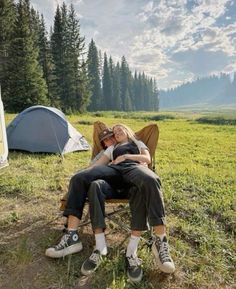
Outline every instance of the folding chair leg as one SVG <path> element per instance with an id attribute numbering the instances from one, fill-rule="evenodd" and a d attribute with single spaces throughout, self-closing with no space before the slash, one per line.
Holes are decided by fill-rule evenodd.
<path id="1" fill-rule="evenodd" d="M 118 225 L 123 229 L 129 233 L 131 233 L 131 229 L 126 225 L 124 223 L 117 220 L 110 215 L 112 215 L 116 213 L 117 211 L 105 215 L 107 219 L 108 219 Z M 140 238 L 145 244 L 146 245 L 149 247 L 151 247 L 153 240 L 152 242 L 153 237 L 152 239 L 153 229 L 153 227 L 150 227 L 148 223 L 148 230 L 150 234 L 149 238 L 148 239 L 148 240 L 141 236 Z"/>
<path id="2" fill-rule="evenodd" d="M 129 227 L 124 224 L 124 223 L 117 220 L 110 215 L 113 213 L 114 214 L 114 212 L 112 212 L 112 213 L 108 214 L 105 215 L 106 218 L 118 225 L 126 231 L 130 233 L 131 232 L 130 228 L 127 228 Z"/>

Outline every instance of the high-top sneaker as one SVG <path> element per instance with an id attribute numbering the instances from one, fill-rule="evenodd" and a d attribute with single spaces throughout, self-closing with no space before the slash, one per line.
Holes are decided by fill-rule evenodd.
<path id="1" fill-rule="evenodd" d="M 173 273 L 175 270 L 175 266 L 173 261 L 169 253 L 169 248 L 166 236 L 165 235 L 162 241 L 158 236 L 154 236 L 153 238 L 152 251 L 155 257 L 155 259 L 160 270 L 166 273 Z"/>
<path id="2" fill-rule="evenodd" d="M 46 250 L 45 255 L 52 258 L 60 258 L 73 253 L 80 252 L 83 248 L 81 241 L 80 242 L 79 237 L 77 231 L 66 231 L 66 232 L 62 237 L 59 243 L 55 246 L 51 247 Z"/>

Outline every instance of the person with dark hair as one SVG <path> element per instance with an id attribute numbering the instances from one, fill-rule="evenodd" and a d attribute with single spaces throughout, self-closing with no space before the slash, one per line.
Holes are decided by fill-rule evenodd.
<path id="1" fill-rule="evenodd" d="M 116 142 L 114 136 L 112 129 L 107 128 L 103 130 L 99 133 L 99 140 L 102 146 L 103 150 L 102 150 L 91 160 L 90 165 L 91 166 L 98 160 L 100 159 L 104 152 L 106 148 L 112 145 Z"/>
<path id="2" fill-rule="evenodd" d="M 80 211 L 80 218 L 82 217 L 84 205 L 85 205 L 86 199 L 88 199 L 90 216 L 92 226 L 95 236 L 95 252 L 99 252 L 103 256 L 107 254 L 107 247 L 105 239 L 104 231 L 106 227 L 105 220 L 105 200 L 113 198 L 127 198 L 127 193 L 123 190 L 116 190 L 104 180 L 98 179 L 91 182 L 86 196 L 82 196 L 83 198 L 81 201 L 82 203 Z M 58 245 L 48 248 L 45 253 L 47 257 L 56 258 L 60 258 L 73 253 L 80 252 L 83 248 L 82 243 L 79 239 L 77 228 L 73 229 L 69 228 L 66 233 L 62 238 Z M 112 129 L 107 128 L 102 131 L 99 135 L 99 139 L 104 149 L 100 154 L 95 157 L 97 159 L 92 160 L 91 164 L 95 163 L 103 154 L 105 149 L 112 145 L 116 142 L 114 136 Z M 96 269 L 93 265 L 89 264 L 89 272 Z M 85 271 L 88 261 L 84 263 Z M 91 256 L 92 260 L 94 257 L 94 253 Z M 67 225 L 70 226 L 70 221 Z"/>

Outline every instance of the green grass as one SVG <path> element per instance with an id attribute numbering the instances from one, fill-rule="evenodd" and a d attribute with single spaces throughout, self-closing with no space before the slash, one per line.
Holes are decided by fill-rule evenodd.
<path id="1" fill-rule="evenodd" d="M 113 225 L 108 225 L 107 238 L 110 249 L 109 256 L 95 275 L 87 280 L 89 288 L 113 289 L 118 288 L 172 288 L 200 288 L 235 288 L 236 248 L 235 242 L 236 222 L 236 177 L 236 125 L 200 123 L 195 120 L 199 118 L 209 116 L 209 112 L 203 113 L 197 112 L 125 113 L 101 112 L 68 116 L 69 121 L 92 143 L 93 122 L 97 120 L 103 121 L 110 125 L 120 122 L 127 124 L 137 131 L 150 122 L 156 122 L 160 130 L 160 136 L 156 153 L 156 167 L 162 181 L 168 224 L 168 231 L 171 253 L 176 265 L 176 273 L 168 276 L 160 272 L 154 264 L 148 248 L 140 246 L 139 255 L 143 258 L 144 276 L 143 281 L 135 286 L 128 282 L 125 274 L 123 252 L 127 242 L 127 234 Z M 80 271 L 81 263 L 90 255 L 94 242 L 90 226 L 85 227 L 80 235 L 85 247 L 81 253 L 59 260 L 49 260 L 44 255 L 45 249 L 60 238 L 63 221 L 59 216 L 59 202 L 67 187 L 70 176 L 76 171 L 83 168 L 88 164 L 91 152 L 79 152 L 67 154 L 63 160 L 59 155 L 41 154 L 32 154 L 20 152 L 9 152 L 9 166 L 0 171 L 0 224 L 1 228 L 0 237 L 0 288 L 8 289 L 31 288 L 82 288 L 77 285 L 83 281 Z M 225 112 L 219 115 L 226 120 L 231 117 Z M 8 124 L 14 115 L 7 114 L 6 119 Z M 220 114 L 211 112 L 213 117 Z"/>

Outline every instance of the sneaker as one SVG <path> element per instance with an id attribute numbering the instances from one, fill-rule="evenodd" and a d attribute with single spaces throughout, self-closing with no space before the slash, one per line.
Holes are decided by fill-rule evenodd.
<path id="1" fill-rule="evenodd" d="M 80 252 L 83 248 L 81 241 L 80 242 L 79 237 L 77 231 L 66 231 L 66 233 L 61 239 L 58 245 L 51 247 L 46 250 L 45 255 L 52 258 L 60 258 L 73 253 Z"/>
<path id="2" fill-rule="evenodd" d="M 158 236 L 153 237 L 152 251 L 155 257 L 155 259 L 160 270 L 166 273 L 173 273 L 175 270 L 175 266 L 173 261 L 169 253 L 169 248 L 166 236 L 165 235 L 162 241 Z"/>
<path id="3" fill-rule="evenodd" d="M 86 276 L 91 274 L 96 271 L 100 264 L 101 264 L 102 260 L 102 256 L 99 250 L 94 250 L 90 257 L 87 260 L 86 259 L 82 265 L 81 270 L 82 274 Z"/>
<path id="4" fill-rule="evenodd" d="M 143 275 L 143 271 L 141 266 L 142 260 L 140 258 L 131 256 L 129 257 L 126 256 L 126 261 L 127 275 L 130 281 L 131 281 L 136 283 L 141 281 Z"/>

